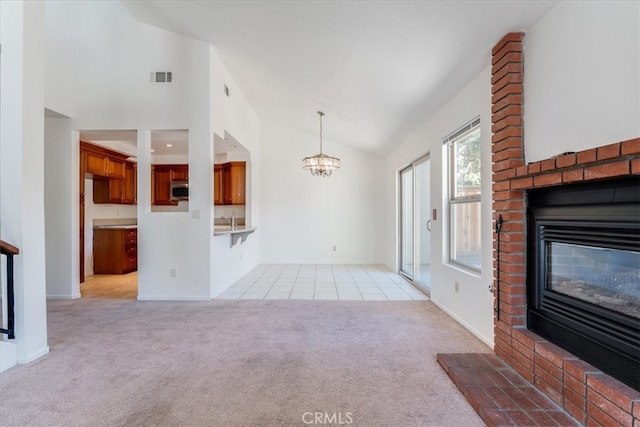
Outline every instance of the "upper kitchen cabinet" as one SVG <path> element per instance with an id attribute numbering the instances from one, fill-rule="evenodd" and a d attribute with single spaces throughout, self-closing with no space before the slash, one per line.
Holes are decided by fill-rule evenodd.
<path id="1" fill-rule="evenodd" d="M 125 160 L 130 156 L 99 146 L 81 141 L 80 146 L 81 161 L 83 176 L 89 174 L 93 179 L 93 203 L 99 203 L 132 204 L 136 204 L 136 163 Z"/>
<path id="2" fill-rule="evenodd" d="M 133 162 L 127 161 L 124 164 L 124 179 L 103 178 L 94 176 L 93 183 L 93 199 L 94 203 L 102 203 L 125 204 L 133 205 L 137 204 L 137 164 Z"/>
<path id="3" fill-rule="evenodd" d="M 122 203 L 127 204 L 137 204 L 137 164 L 132 162 L 126 162 L 125 165 L 124 175 L 124 179 L 122 183 Z"/>
<path id="4" fill-rule="evenodd" d="M 189 172 L 188 166 L 187 164 L 184 164 L 180 165 L 170 165 L 171 167 L 171 181 L 188 181 L 189 177 L 188 170 Z"/>
<path id="5" fill-rule="evenodd" d="M 84 163 L 84 169 L 85 173 L 95 176 L 113 179 L 124 179 L 125 161 L 129 156 L 81 141 L 80 143 L 81 155 L 81 159 Z"/>
<path id="6" fill-rule="evenodd" d="M 227 163 L 214 165 L 214 205 L 245 205 L 246 201 L 246 162 L 229 162 Z"/>
<path id="7" fill-rule="evenodd" d="M 214 133 L 214 161 L 213 182 L 214 186 L 213 193 L 214 205 L 219 206 L 235 206 L 242 205 L 246 206 L 247 202 L 247 188 L 248 182 L 247 175 L 250 175 L 247 165 L 249 165 L 250 155 L 249 151 L 229 133 L 225 132 L 224 138 Z M 233 211 L 220 210 L 226 215 L 230 215 Z"/>
<path id="8" fill-rule="evenodd" d="M 245 205 L 246 168 L 246 162 L 229 162 L 224 165 L 223 174 L 224 204 L 229 205 Z"/>
<path id="9" fill-rule="evenodd" d="M 178 200 L 172 198 L 171 189 L 171 182 L 182 181 L 188 181 L 188 165 L 184 164 L 159 165 L 152 165 L 152 181 L 153 195 L 152 204 L 169 206 L 178 204 Z"/>
<path id="10" fill-rule="evenodd" d="M 214 164 L 214 205 L 224 205 L 223 193 L 224 195 L 223 182 L 223 172 L 224 168 L 222 164 Z"/>

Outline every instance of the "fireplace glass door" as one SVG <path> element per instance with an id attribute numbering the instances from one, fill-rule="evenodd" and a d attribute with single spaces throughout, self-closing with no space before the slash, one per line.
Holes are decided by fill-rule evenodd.
<path id="1" fill-rule="evenodd" d="M 553 242 L 547 242 L 547 286 L 549 290 L 556 292 L 639 319 L 640 319 L 640 253 L 632 251 L 563 243 Z"/>

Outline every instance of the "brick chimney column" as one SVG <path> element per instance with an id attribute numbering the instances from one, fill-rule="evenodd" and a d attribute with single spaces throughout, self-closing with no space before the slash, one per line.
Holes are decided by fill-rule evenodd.
<path id="1" fill-rule="evenodd" d="M 515 177 L 517 168 L 524 165 L 523 114 L 523 33 L 508 33 L 492 50 L 492 177 L 494 230 L 493 239 L 494 281 L 494 307 L 500 311 L 494 313 L 495 353 L 511 365 L 512 349 L 512 328 L 526 326 L 525 313 L 526 294 L 525 275 L 525 218 L 524 189 L 512 187 L 511 179 Z M 504 220 L 499 236 L 500 242 L 499 265 L 498 269 L 498 235 L 494 226 L 500 216 Z"/>

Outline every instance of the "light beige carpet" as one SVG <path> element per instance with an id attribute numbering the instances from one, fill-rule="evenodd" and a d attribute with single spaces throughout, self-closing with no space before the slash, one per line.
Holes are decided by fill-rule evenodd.
<path id="1" fill-rule="evenodd" d="M 436 363 L 436 353 L 489 352 L 487 347 L 428 301 L 400 302 L 285 301 L 141 302 L 123 300 L 84 299 L 72 301 L 53 301 L 48 304 L 50 354 L 31 364 L 18 366 L 0 374 L 0 426 L 150 426 L 288 426 L 331 425 L 375 426 L 482 426 L 482 421 Z"/>

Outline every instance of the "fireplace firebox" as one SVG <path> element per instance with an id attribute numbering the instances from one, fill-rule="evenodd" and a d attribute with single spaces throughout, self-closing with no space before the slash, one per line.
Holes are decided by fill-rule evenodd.
<path id="1" fill-rule="evenodd" d="M 640 392 L 640 176 L 627 178 L 530 190 L 527 195 L 528 244 L 527 259 L 527 325 L 530 330 L 572 353 Z"/>

